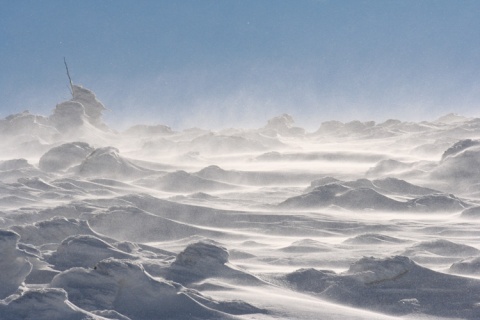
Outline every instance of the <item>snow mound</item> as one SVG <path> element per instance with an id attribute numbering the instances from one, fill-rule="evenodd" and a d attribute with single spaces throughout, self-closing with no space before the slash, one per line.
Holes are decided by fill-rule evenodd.
<path id="1" fill-rule="evenodd" d="M 34 168 L 31 164 L 30 165 L 26 159 L 11 159 L 13 160 L 8 160 L 0 161 L 0 171 L 7 171 L 18 170 L 28 168 Z"/>
<path id="2" fill-rule="evenodd" d="M 80 103 L 84 108 L 86 117 L 91 124 L 97 127 L 103 129 L 107 127 L 102 121 L 102 115 L 105 110 L 107 110 L 103 104 L 97 99 L 95 94 L 91 91 L 87 89 L 77 85 L 72 86 L 73 93 L 73 97 L 72 101 Z"/>
<path id="3" fill-rule="evenodd" d="M 116 179 L 121 178 L 138 178 L 152 173 L 152 171 L 138 166 L 119 155 L 119 150 L 113 147 L 105 147 L 96 149 L 88 155 L 86 159 L 78 166 L 77 171 L 81 176 L 92 177 L 99 178 L 99 177 Z"/>
<path id="4" fill-rule="evenodd" d="M 208 191 L 224 190 L 236 188 L 235 186 L 224 183 L 202 178 L 183 171 L 176 171 L 157 178 L 148 178 L 138 181 L 137 184 L 165 191 L 174 192 L 185 192 Z"/>
<path id="5" fill-rule="evenodd" d="M 287 162 L 296 161 L 337 161 L 360 162 L 358 163 L 367 162 L 379 161 L 385 157 L 379 154 L 362 152 L 346 152 L 342 151 L 330 152 L 325 151 L 317 152 L 285 152 L 271 151 L 260 155 L 254 158 L 254 160 L 259 161 L 289 161 Z"/>
<path id="6" fill-rule="evenodd" d="M 7 303 L 0 303 L 0 318 L 6 320 L 28 319 L 45 320 L 104 320 L 111 319 L 94 315 L 71 304 L 67 299 L 67 294 L 63 289 L 49 288 L 43 289 L 31 289 L 23 293 L 19 296 Z"/>
<path id="7" fill-rule="evenodd" d="M 335 178 L 326 176 L 328 177 L 323 177 L 319 179 L 314 180 L 311 182 L 309 187 L 304 191 L 309 192 L 310 192 L 314 190 L 315 188 L 323 186 L 330 184 L 336 183 L 341 181 Z"/>
<path id="8" fill-rule="evenodd" d="M 51 256 L 48 260 L 57 270 L 64 270 L 75 267 L 92 267 L 100 261 L 108 258 L 123 259 L 129 259 L 133 260 L 138 259 L 133 255 L 131 255 L 119 250 L 108 243 L 96 237 L 89 235 L 75 235 L 65 239 Z"/>
<path id="9" fill-rule="evenodd" d="M 194 235 L 213 236 L 223 234 L 215 231 L 205 230 L 188 224 L 157 216 L 133 206 L 128 207 L 112 207 L 105 211 L 94 215 L 88 220 L 94 230 L 120 240 L 125 240 L 138 242 L 171 240 L 185 238 Z"/>
<path id="10" fill-rule="evenodd" d="M 438 191 L 433 189 L 418 186 L 410 183 L 404 180 L 399 179 L 390 177 L 382 179 L 377 179 L 372 181 L 373 185 L 384 192 L 395 194 L 417 196 L 433 194 L 438 193 Z"/>
<path id="11" fill-rule="evenodd" d="M 24 146 L 30 145 L 36 151 L 41 148 L 41 141 L 51 142 L 53 140 L 58 137 L 59 131 L 53 127 L 48 118 L 41 116 L 31 114 L 27 109 L 26 111 L 8 116 L 4 119 L 0 119 L 0 132 L 3 137 L 16 138 L 11 140 L 2 140 L 2 144 L 6 142 L 6 146 L 10 147 L 14 150 L 18 148 L 18 143 L 25 144 Z M 9 142 L 13 142 L 13 145 L 9 145 Z M 26 154 L 31 154 L 31 150 Z"/>
<path id="12" fill-rule="evenodd" d="M 331 178 L 313 181 L 311 186 L 306 189 L 307 193 L 289 198 L 278 205 L 282 208 L 321 208 L 330 206 L 334 206 L 352 210 L 374 210 L 397 211 L 431 212 L 436 211 L 442 212 L 445 211 L 451 212 L 460 211 L 471 205 L 464 202 L 453 195 L 439 194 L 429 194 L 437 191 L 427 188 L 419 187 L 400 179 L 390 178 L 371 181 L 367 179 L 361 179 L 347 182 L 339 181 L 327 183 Z M 414 196 L 419 196 L 406 201 L 399 201 L 391 198 L 391 195 L 400 195 L 406 198 Z"/>
<path id="13" fill-rule="evenodd" d="M 452 146 L 446 150 L 443 154 L 441 158 L 442 161 L 446 159 L 447 157 L 451 157 L 456 155 L 465 150 L 471 147 L 476 146 L 480 144 L 480 141 L 476 140 L 468 139 L 464 139 L 466 140 L 461 140 L 457 142 Z"/>
<path id="14" fill-rule="evenodd" d="M 339 121 L 333 121 L 329 121 L 323 122 L 318 130 L 313 135 L 320 136 L 326 136 L 349 137 L 355 136 L 358 137 L 367 137 L 375 133 L 375 121 L 360 122 L 362 121 L 351 121 L 347 123 L 343 123 Z M 377 135 L 379 135 L 379 130 L 377 130 Z M 381 133 L 380 136 L 384 136 Z"/>
<path id="15" fill-rule="evenodd" d="M 100 101 L 98 101 L 94 93 L 87 89 L 77 85 L 72 85 L 72 91 L 73 97 L 71 100 L 63 102 L 57 105 L 53 113 L 49 118 L 49 121 L 62 133 L 71 133 L 82 127 L 87 128 L 98 129 L 105 131 L 109 128 L 102 122 L 102 114 L 106 109 Z"/>
<path id="16" fill-rule="evenodd" d="M 230 319 L 229 315 L 211 308 L 217 304 L 222 307 L 222 302 L 204 298 L 201 294 L 187 289 L 178 284 L 151 277 L 141 265 L 131 262 L 112 259 L 108 259 L 100 262 L 92 269 L 74 268 L 66 271 L 56 276 L 51 283 L 51 287 L 58 287 L 66 290 L 71 301 L 85 310 L 114 310 L 125 316 L 136 319 Z M 207 308 L 203 302 L 211 302 Z"/>
<path id="17" fill-rule="evenodd" d="M 38 177 L 34 177 L 30 178 L 20 178 L 18 179 L 18 183 L 22 184 L 30 188 L 35 189 L 42 191 L 50 191 L 58 189 L 58 188 L 46 182 L 42 179 Z"/>
<path id="18" fill-rule="evenodd" d="M 455 113 L 450 113 L 443 116 L 442 116 L 433 122 L 447 124 L 455 124 L 464 122 L 470 120 L 469 118 L 459 115 Z"/>
<path id="19" fill-rule="evenodd" d="M 23 226 L 14 226 L 10 228 L 20 235 L 20 242 L 30 244 L 37 246 L 40 246 L 48 244 L 60 244 L 62 240 L 70 236 L 77 235 L 97 235 L 90 227 L 89 223 L 85 220 L 73 219 L 69 219 L 62 217 L 55 217 L 48 220 L 42 221 L 36 223 Z"/>
<path id="20" fill-rule="evenodd" d="M 262 151 L 267 149 L 264 145 L 259 142 L 239 136 L 230 136 L 211 133 L 206 134 L 192 140 L 188 143 L 187 150 L 191 152 L 191 151 L 210 154 L 242 153 Z"/>
<path id="21" fill-rule="evenodd" d="M 347 305 L 395 315 L 404 315 L 421 313 L 441 317 L 449 317 L 465 319 L 479 319 L 480 311 L 476 306 L 480 295 L 480 281 L 439 273 L 420 266 L 405 256 L 397 256 L 389 258 L 381 259 L 365 257 L 352 264 L 348 271 L 342 274 L 337 274 L 331 271 L 308 269 L 301 269 L 286 275 L 282 278 L 286 285 L 300 291 L 306 292 L 322 298 Z"/>
<path id="22" fill-rule="evenodd" d="M 14 161 L 10 162 L 4 162 L 3 168 L 6 170 L 0 170 L 0 181 L 6 183 L 16 183 L 18 179 L 24 178 L 28 178 L 37 177 L 44 179 L 49 179 L 49 174 L 42 171 L 27 163 L 27 165 L 23 165 L 23 161 Z"/>
<path id="23" fill-rule="evenodd" d="M 213 271 L 218 267 L 223 265 L 228 262 L 229 255 L 226 248 L 206 242 L 196 242 L 186 247 L 182 252 L 178 254 L 176 259 L 171 266 L 177 267 L 190 268 L 195 268 L 197 272 L 205 273 L 209 273 Z"/>
<path id="24" fill-rule="evenodd" d="M 318 241 L 310 239 L 301 239 L 303 240 L 296 241 L 289 245 L 289 246 L 279 249 L 284 252 L 295 253 L 301 253 L 320 252 L 331 251 L 332 249 L 328 246 Z"/>
<path id="25" fill-rule="evenodd" d="M 297 174 L 285 172 L 263 171 L 249 171 L 229 170 L 225 170 L 216 165 L 211 165 L 195 173 L 196 176 L 206 179 L 214 180 L 236 185 L 250 185 L 254 186 L 281 185 L 299 181 L 303 182 L 311 180 L 311 175 L 305 174 Z"/>
<path id="26" fill-rule="evenodd" d="M 424 211 L 431 212 L 435 211 L 440 212 L 444 211 L 447 212 L 456 212 L 461 211 L 470 206 L 470 205 L 464 202 L 451 194 L 430 194 L 432 195 L 427 195 L 417 198 L 410 200 L 409 203 L 412 209 L 416 211 Z"/>
<path id="27" fill-rule="evenodd" d="M 273 118 L 268 121 L 266 126 L 259 131 L 266 135 L 275 137 L 276 135 L 285 136 L 301 136 L 305 135 L 305 130 L 302 128 L 293 126 L 294 122 L 295 122 L 292 116 L 287 114 L 283 114 Z"/>
<path id="28" fill-rule="evenodd" d="M 387 160 L 382 160 L 378 162 L 375 166 L 369 169 L 366 173 L 367 176 L 384 176 L 407 171 L 413 168 L 413 163 L 407 163 L 396 160 L 390 159 L 385 159 Z"/>
<path id="29" fill-rule="evenodd" d="M 464 259 L 462 260 L 454 263 L 450 266 L 449 271 L 455 273 L 473 275 L 479 275 L 480 273 L 480 257 L 475 257 L 473 258 Z"/>
<path id="30" fill-rule="evenodd" d="M 334 205 L 340 207 L 352 210 L 383 210 L 394 211 L 407 209 L 407 204 L 385 196 L 370 188 L 360 188 L 352 189 L 336 183 L 321 186 L 306 194 L 290 198 L 279 204 L 280 208 L 320 208 Z"/>
<path id="31" fill-rule="evenodd" d="M 211 195 L 207 193 L 201 192 L 197 192 L 195 193 L 189 194 L 188 197 L 192 199 L 205 200 L 210 200 L 219 199 L 219 197 Z"/>
<path id="32" fill-rule="evenodd" d="M 134 125 L 123 132 L 123 134 L 136 137 L 141 136 L 148 136 L 146 137 L 159 136 L 170 135 L 174 134 L 174 132 L 169 126 L 163 125 Z"/>
<path id="33" fill-rule="evenodd" d="M 39 163 L 39 168 L 44 171 L 53 172 L 64 171 L 71 167 L 78 165 L 92 152 L 95 150 L 88 144 L 84 142 L 72 142 L 70 143 L 66 143 L 59 146 L 53 148 L 48 151 L 40 158 Z"/>
<path id="34" fill-rule="evenodd" d="M 405 242 L 405 240 L 400 239 L 393 237 L 381 234 L 372 233 L 368 233 L 366 234 L 362 234 L 348 239 L 344 241 L 344 243 L 349 244 L 367 245 L 374 244 L 396 244 Z"/>
<path id="35" fill-rule="evenodd" d="M 84 125 L 88 121 L 87 118 L 84 106 L 80 103 L 75 101 L 67 101 L 61 103 L 57 105 L 49 119 L 58 130 L 62 133 L 71 133 L 71 131 L 76 129 Z"/>
<path id="36" fill-rule="evenodd" d="M 480 218 L 480 206 L 473 206 L 475 207 L 468 208 L 462 211 L 461 216 L 465 218 L 476 218 L 474 219 Z"/>
<path id="37" fill-rule="evenodd" d="M 383 259 L 369 258 L 365 257 L 351 265 L 349 269 L 345 274 L 350 275 L 365 284 L 373 284 L 380 283 L 384 281 L 393 281 L 403 276 L 415 267 L 415 263 L 407 257 L 400 256 L 396 256 L 392 258 Z"/>
<path id="38" fill-rule="evenodd" d="M 0 295 L 0 299 L 3 299 L 12 294 L 17 290 L 31 271 L 32 269 L 32 265 L 28 260 L 24 251 L 18 250 L 17 243 L 20 237 L 18 234 L 12 231 L 4 230 L 0 230 Z"/>
<path id="39" fill-rule="evenodd" d="M 421 242 L 413 246 L 406 250 L 405 255 L 413 255 L 417 254 L 421 252 L 428 252 L 437 255 L 441 256 L 456 257 L 466 257 L 475 256 L 480 254 L 480 250 L 468 245 L 460 244 L 455 243 L 448 240 L 442 239 L 436 239 L 438 240 L 427 241 Z"/>
<path id="40" fill-rule="evenodd" d="M 480 167 L 480 145 L 476 144 L 467 148 L 463 148 L 464 141 L 455 147 L 452 147 L 454 151 L 449 151 L 449 153 L 436 167 L 431 170 L 430 174 L 431 178 L 443 181 L 457 190 L 468 190 L 473 185 L 478 184 L 478 180 L 480 177 L 480 171 L 472 168 L 476 168 Z"/>
<path id="41" fill-rule="evenodd" d="M 178 254 L 175 260 L 168 269 L 164 270 L 163 275 L 166 278 L 186 285 L 208 278 L 222 278 L 223 280 L 250 285 L 260 283 L 260 280 L 252 275 L 234 268 L 229 265 L 229 254 L 227 249 L 212 241 L 204 240 L 189 244 L 183 251 Z"/>

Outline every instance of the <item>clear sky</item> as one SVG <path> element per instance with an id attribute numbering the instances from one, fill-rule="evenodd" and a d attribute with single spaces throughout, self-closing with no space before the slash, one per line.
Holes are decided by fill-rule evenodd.
<path id="1" fill-rule="evenodd" d="M 284 113 L 292 114 L 299 125 L 316 129 L 322 121 L 335 119 L 345 121 L 356 119 L 381 121 L 390 118 L 409 120 L 431 120 L 450 111 L 470 116 L 480 116 L 480 0 L 270 0 L 55 0 L 0 0 L 0 118 L 28 109 L 33 113 L 48 115 L 58 102 L 70 98 L 62 57 L 67 58 L 74 82 L 91 89 L 110 110 L 106 116 L 107 122 L 115 128 L 134 122 L 167 124 L 175 128 L 194 127 L 260 126 L 269 118 Z"/>

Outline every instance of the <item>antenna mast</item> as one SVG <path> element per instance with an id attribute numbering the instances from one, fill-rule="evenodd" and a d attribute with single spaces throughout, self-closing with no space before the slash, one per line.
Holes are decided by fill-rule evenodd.
<path id="1" fill-rule="evenodd" d="M 73 84 L 69 71 L 67 63 L 65 57 L 64 58 L 64 62 L 67 74 L 69 81 L 70 86 L 69 90 L 70 88 L 70 92 L 73 98 L 74 95 L 73 92 Z"/>

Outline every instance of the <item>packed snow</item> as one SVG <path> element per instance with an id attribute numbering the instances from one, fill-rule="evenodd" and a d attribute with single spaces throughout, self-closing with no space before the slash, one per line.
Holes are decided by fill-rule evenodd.
<path id="1" fill-rule="evenodd" d="M 23 112 L 0 119 L 0 319 L 263 319 L 480 319 L 480 242 L 478 222 L 480 217 L 480 119 L 451 114 L 430 121 L 412 122 L 391 119 L 381 123 L 354 121 L 346 123 L 319 118 L 318 129 L 311 132 L 295 125 L 293 117 L 287 114 L 277 116 L 258 129 L 233 128 L 216 131 L 201 127 L 177 131 L 164 124 L 135 124 L 119 133 L 104 123 L 102 116 L 107 109 L 89 89 L 73 84 L 71 100 L 59 103 L 48 116 Z"/>

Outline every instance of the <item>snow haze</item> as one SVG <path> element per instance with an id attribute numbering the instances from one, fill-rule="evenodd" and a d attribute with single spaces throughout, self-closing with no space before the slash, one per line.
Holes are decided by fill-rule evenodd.
<path id="1" fill-rule="evenodd" d="M 310 0 L 300 1 L 180 1 L 33 1 L 2 2 L 0 13 L 0 39 L 3 45 L 0 55 L 0 72 L 9 76 L 0 78 L 1 111 L 3 118 L 23 107 L 35 113 L 47 114 L 55 104 L 68 98 L 62 61 L 65 56 L 70 65 L 73 81 L 90 85 L 113 112 L 105 114 L 107 122 L 116 129 L 123 129 L 136 123 L 166 123 L 177 129 L 192 127 L 222 128 L 238 126 L 254 128 L 263 125 L 268 119 L 283 113 L 292 114 L 298 123 L 313 130 L 320 121 L 385 120 L 392 118 L 418 121 L 437 117 L 453 111 L 469 116 L 478 116 L 480 31 L 480 3 L 476 1 L 392 1 L 370 0 L 324 1 Z"/>

